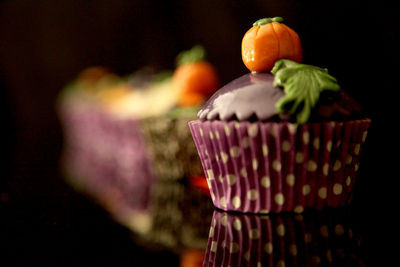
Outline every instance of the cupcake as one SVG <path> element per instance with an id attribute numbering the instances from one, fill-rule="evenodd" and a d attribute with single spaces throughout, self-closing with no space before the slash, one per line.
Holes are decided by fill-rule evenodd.
<path id="1" fill-rule="evenodd" d="M 244 214 L 215 211 L 212 220 L 209 233 L 209 237 L 203 267 L 214 266 L 313 266 L 364 266 L 364 261 L 361 254 L 362 248 L 361 236 L 348 217 L 347 211 L 343 209 L 337 209 L 318 212 L 306 212 L 302 214 L 273 214 L 266 216 L 262 216 L 255 214 Z"/>
<path id="2" fill-rule="evenodd" d="M 135 117 L 123 118 L 116 115 L 114 103 L 133 95 L 136 89 L 129 82 L 132 77 L 121 77 L 114 74 L 104 67 L 91 67 L 82 71 L 77 78 L 64 88 L 59 97 L 57 104 L 59 115 L 63 126 L 64 144 L 61 162 L 66 180 L 74 187 L 98 202 L 105 208 L 119 221 L 125 221 L 135 213 L 147 210 L 150 188 L 154 178 L 148 158 L 148 153 Z M 145 75 L 134 75 L 135 79 L 139 76 L 143 79 Z"/>
<path id="3" fill-rule="evenodd" d="M 329 74 L 327 69 L 300 63 L 302 56 L 300 39 L 294 31 L 282 23 L 282 17 L 259 19 L 243 37 L 242 46 L 242 58 L 245 65 L 251 72 L 232 81 L 217 91 L 203 106 L 198 113 L 198 119 L 190 122 L 189 126 L 201 160 L 215 207 L 224 210 L 255 213 L 281 212 L 288 211 L 302 212 L 305 208 L 321 209 L 327 206 L 342 206 L 348 203 L 351 199 L 362 148 L 370 123 L 359 104 L 339 86 L 336 79 Z"/>
<path id="4" fill-rule="evenodd" d="M 195 146 L 193 142 L 191 134 L 187 125 L 189 121 L 196 119 L 196 115 L 201 105 L 215 92 L 219 85 L 219 80 L 217 72 L 213 65 L 205 59 L 205 49 L 201 46 L 195 46 L 191 49 L 180 53 L 177 57 L 177 66 L 172 75 L 169 86 L 169 90 L 173 92 L 176 98 L 173 107 L 163 113 L 141 119 L 139 122 L 142 134 L 148 148 L 153 169 L 158 179 L 173 181 L 194 176 L 199 176 L 203 175 L 203 169 Z M 152 100 L 147 105 L 155 106 L 165 101 L 164 97 L 160 97 L 158 101 Z"/>

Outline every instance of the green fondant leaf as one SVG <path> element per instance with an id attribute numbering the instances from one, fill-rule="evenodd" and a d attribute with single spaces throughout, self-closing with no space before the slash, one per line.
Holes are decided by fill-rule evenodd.
<path id="1" fill-rule="evenodd" d="M 296 119 L 299 124 L 303 124 L 307 122 L 311 114 L 311 109 L 317 104 L 321 92 L 326 90 L 337 91 L 341 89 L 334 77 L 328 74 L 328 70 L 326 69 L 304 64 L 300 64 L 290 60 L 283 59 L 277 61 L 271 71 L 275 75 L 274 82 L 274 86 L 284 87 L 285 96 L 280 99 L 276 104 L 277 112 L 282 113 L 286 112 L 296 115 Z"/>
<path id="2" fill-rule="evenodd" d="M 183 51 L 177 55 L 176 61 L 178 66 L 184 64 L 202 60 L 204 60 L 206 56 L 206 52 L 203 46 L 199 45 L 197 45 L 195 46 L 189 50 L 185 51 Z"/>

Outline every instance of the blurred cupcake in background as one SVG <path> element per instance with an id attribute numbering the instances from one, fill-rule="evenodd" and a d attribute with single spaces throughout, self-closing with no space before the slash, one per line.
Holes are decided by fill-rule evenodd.
<path id="1" fill-rule="evenodd" d="M 209 232 L 209 238 L 203 266 L 306 266 L 364 266 L 364 262 L 361 256 L 361 239 L 357 229 L 353 227 L 347 210 L 340 209 L 315 212 L 306 212 L 300 215 L 290 214 L 272 214 L 265 216 L 254 214 L 234 214 L 215 210 Z"/>
<path id="2" fill-rule="evenodd" d="M 92 67 L 82 71 L 74 81 L 67 85 L 60 95 L 57 104 L 65 136 L 65 143 L 63 157 L 63 168 L 71 184 L 92 196 L 111 212 L 119 221 L 140 232 L 145 232 L 151 224 L 152 217 L 149 205 L 152 193 L 157 190 L 154 186 L 158 180 L 175 181 L 189 179 L 197 185 L 205 184 L 202 166 L 187 123 L 195 118 L 200 107 L 204 102 L 219 86 L 218 75 L 212 64 L 205 60 L 205 51 L 203 47 L 195 46 L 190 50 L 182 52 L 177 58 L 177 68 L 173 71 L 155 71 L 151 68 L 143 68 L 129 75 L 121 77 L 102 67 Z"/>
<path id="3" fill-rule="evenodd" d="M 162 114 L 146 118 L 140 121 L 140 126 L 148 148 L 153 168 L 158 179 L 176 180 L 193 176 L 195 177 L 204 175 L 200 160 L 189 129 L 186 124 L 195 118 L 200 107 L 217 89 L 219 85 L 219 80 L 217 72 L 211 63 L 205 60 L 205 51 L 203 47 L 199 46 L 195 46 L 190 50 L 180 53 L 177 57 L 177 66 L 171 78 L 171 90 L 175 93 L 176 99 L 175 106 Z M 156 106 L 165 101 L 165 97 L 160 97 L 157 102 L 155 99 L 151 102 L 151 106 Z"/>

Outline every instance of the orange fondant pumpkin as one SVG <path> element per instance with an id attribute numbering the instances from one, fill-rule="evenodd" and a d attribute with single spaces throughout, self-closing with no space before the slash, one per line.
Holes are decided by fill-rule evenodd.
<path id="1" fill-rule="evenodd" d="M 213 65 L 204 59 L 205 55 L 205 50 L 200 46 L 194 46 L 190 51 L 185 51 L 178 56 L 178 66 L 174 72 L 173 77 L 173 85 L 179 92 L 179 106 L 194 106 L 202 104 L 206 100 L 219 88 L 219 80 L 217 72 Z"/>
<path id="2" fill-rule="evenodd" d="M 267 18 L 259 20 L 253 24 L 253 27 L 248 30 L 244 36 L 242 42 L 242 59 L 246 67 L 251 71 L 259 72 L 268 71 L 272 69 L 276 60 L 281 59 L 289 59 L 298 62 L 300 62 L 302 58 L 302 52 L 300 39 L 297 33 L 287 26 L 281 23 L 282 18 L 278 17 L 273 18 Z"/>

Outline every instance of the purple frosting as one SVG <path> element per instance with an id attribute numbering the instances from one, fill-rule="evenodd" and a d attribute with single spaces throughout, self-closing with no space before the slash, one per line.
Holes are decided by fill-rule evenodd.
<path id="1" fill-rule="evenodd" d="M 199 120 L 220 120 L 227 121 L 232 120 L 245 121 L 254 119 L 260 121 L 272 120 L 285 121 L 295 121 L 295 117 L 289 114 L 277 114 L 276 105 L 277 101 L 285 95 L 283 89 L 274 86 L 274 75 L 270 73 L 248 73 L 232 81 L 217 91 L 204 105 L 198 113 Z M 314 122 L 330 120 L 337 120 L 360 119 L 365 117 L 361 107 L 351 96 L 342 90 L 335 92 L 330 92 L 322 93 L 317 104 L 313 109 L 309 121 Z"/>
<path id="2" fill-rule="evenodd" d="M 285 94 L 281 88 L 276 87 L 273 85 L 274 75 L 267 73 L 249 73 L 237 78 L 220 89 L 208 100 L 198 113 L 198 118 L 202 120 L 211 120 L 215 119 L 224 120 L 228 120 L 235 118 L 240 121 L 249 119 L 253 116 L 255 116 L 260 120 L 266 120 L 274 116 L 276 113 L 275 103 Z"/>

